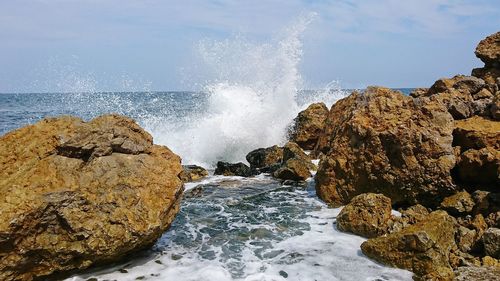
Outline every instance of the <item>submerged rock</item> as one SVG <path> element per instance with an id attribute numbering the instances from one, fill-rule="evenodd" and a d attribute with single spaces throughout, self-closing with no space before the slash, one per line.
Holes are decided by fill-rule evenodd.
<path id="1" fill-rule="evenodd" d="M 352 233 L 369 238 L 377 237 L 388 232 L 389 224 L 388 224 L 391 217 L 391 199 L 381 194 L 366 193 L 357 196 L 352 199 L 350 203 L 343 208 L 337 217 L 337 226 L 339 230 Z"/>
<path id="2" fill-rule="evenodd" d="M 411 270 L 420 278 L 424 280 L 449 280 L 453 278 L 453 272 L 450 265 L 449 260 L 450 251 L 456 246 L 453 238 L 455 233 L 453 218 L 443 211 L 437 211 L 428 215 L 426 219 L 414 225 L 409 226 L 398 232 L 367 240 L 361 246 L 362 252 L 370 258 L 382 263 L 400 268 Z"/>
<path id="3" fill-rule="evenodd" d="M 295 119 L 294 124 L 290 138 L 290 140 L 296 143 L 303 149 L 307 150 L 311 150 L 315 147 L 319 137 L 323 130 L 325 125 L 325 121 L 328 115 L 328 109 L 324 103 L 315 103 L 308 106 L 305 110 L 301 111 Z"/>
<path id="4" fill-rule="evenodd" d="M 280 167 L 283 157 L 283 148 L 276 145 L 270 147 L 264 148 L 260 148 L 252 151 L 246 155 L 246 159 L 250 164 L 250 168 L 256 170 L 260 172 L 273 172 Z"/>
<path id="5" fill-rule="evenodd" d="M 319 147 L 325 155 L 320 163 L 315 179 L 317 193 L 321 199 L 333 205 L 345 205 L 356 195 L 369 192 L 381 193 L 390 198 L 394 204 L 412 205 L 417 203 L 428 206 L 438 205 L 441 199 L 454 193 L 455 189 L 450 173 L 455 164 L 455 159 L 452 142 L 453 118 L 440 103 L 425 99 L 417 100 L 387 88 L 369 87 L 364 94 L 354 93 L 348 97 L 338 101 L 332 108 L 328 117 L 324 135 L 320 137 Z"/>
<path id="6" fill-rule="evenodd" d="M 208 171 L 202 167 L 195 165 L 183 165 L 183 170 L 180 175 L 180 179 L 184 182 L 191 182 L 199 180 L 207 176 L 208 176 Z"/>
<path id="7" fill-rule="evenodd" d="M 215 175 L 234 176 L 250 177 L 256 174 L 256 172 L 242 162 L 236 163 L 235 164 L 226 162 L 219 161 L 218 163 L 217 161 L 217 166 L 214 173 Z"/>
<path id="8" fill-rule="evenodd" d="M 91 265 L 115 261 L 130 253 L 151 246 L 170 225 L 179 209 L 183 186 L 178 176 L 182 170 L 179 157 L 163 146 L 153 145 L 152 137 L 129 118 L 116 115 L 105 115 L 86 122 L 74 117 L 65 117 L 45 119 L 35 124 L 11 132 L 0 138 L 0 280 L 23 280 L 46 279 L 49 275 L 87 268 Z"/>

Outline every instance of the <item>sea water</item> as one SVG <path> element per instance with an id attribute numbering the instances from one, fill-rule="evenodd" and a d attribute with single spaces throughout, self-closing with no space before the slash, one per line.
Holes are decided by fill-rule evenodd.
<path id="1" fill-rule="evenodd" d="M 200 182 L 187 184 L 185 189 L 200 188 L 204 191 L 200 197 L 184 197 L 179 213 L 170 228 L 151 249 L 129 256 L 123 263 L 110 265 L 71 277 L 67 280 L 304 280 L 411 280 L 411 272 L 385 267 L 371 261 L 362 254 L 359 247 L 363 238 L 337 231 L 334 221 L 340 209 L 330 209 L 316 197 L 312 178 L 303 189 L 284 185 L 266 175 L 249 178 L 210 176 Z M 245 161 L 245 155 L 254 148 L 285 144 L 290 124 L 298 112 L 313 102 L 324 101 L 328 107 L 349 93 L 331 84 L 320 90 L 303 90 L 299 67 L 302 54 L 301 35 L 312 18 L 306 15 L 267 43 L 255 43 L 239 36 L 223 41 L 204 40 L 198 45 L 200 57 L 213 78 L 208 80 L 198 92 L 96 92 L 90 82 L 87 88 L 85 80 L 71 79 L 75 84 L 74 91 L 61 93 L 0 94 L 0 136 L 18 127 L 33 123 L 45 117 L 67 114 L 78 116 L 86 120 L 105 113 L 119 113 L 133 118 L 153 136 L 155 143 L 165 145 L 181 156 L 183 164 L 197 164 L 211 169 L 219 159 L 232 162 Z"/>

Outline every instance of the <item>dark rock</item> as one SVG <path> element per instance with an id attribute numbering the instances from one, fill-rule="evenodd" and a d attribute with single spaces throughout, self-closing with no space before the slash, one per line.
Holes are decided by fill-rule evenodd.
<path id="1" fill-rule="evenodd" d="M 498 228 L 490 228 L 485 231 L 482 238 L 485 252 L 485 254 L 494 258 L 500 258 L 500 229 Z"/>
<path id="2" fill-rule="evenodd" d="M 312 150 L 316 145 L 318 139 L 324 128 L 326 119 L 328 114 L 328 109 L 324 103 L 315 103 L 308 106 L 308 108 L 298 114 L 297 118 L 295 118 L 290 140 L 297 143 L 301 148 L 308 150 Z"/>
<path id="3" fill-rule="evenodd" d="M 217 166 L 214 173 L 215 175 L 234 176 L 250 177 L 256 174 L 256 171 L 252 169 L 243 163 L 242 162 L 236 163 L 235 164 L 226 162 L 219 161 L 218 163 L 217 161 Z"/>
<path id="4" fill-rule="evenodd" d="M 281 164 L 283 157 L 283 148 L 275 145 L 271 147 L 265 148 L 261 148 L 254 150 L 247 154 L 246 159 L 250 164 L 250 168 L 255 170 L 259 170 L 261 172 L 272 172 L 276 170 Z"/>
<path id="5" fill-rule="evenodd" d="M 352 199 L 350 203 L 343 207 L 336 220 L 338 229 L 345 232 L 350 232 L 364 237 L 371 238 L 386 234 L 389 227 L 388 223 L 391 218 L 391 199 L 381 194 L 366 193 L 357 196 Z"/>

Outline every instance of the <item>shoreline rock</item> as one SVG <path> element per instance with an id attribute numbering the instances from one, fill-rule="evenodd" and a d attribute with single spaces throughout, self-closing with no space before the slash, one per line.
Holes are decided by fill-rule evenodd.
<path id="1" fill-rule="evenodd" d="M 0 251 L 0 280 L 31 280 L 86 268 L 90 266 L 119 260 L 129 253 L 149 247 L 167 230 L 178 211 L 184 187 L 178 176 L 181 172 L 180 158 L 166 147 L 153 144 L 152 137 L 129 118 L 117 115 L 105 115 L 87 122 L 69 116 L 45 119 L 35 124 L 10 132 L 0 138 Z"/>

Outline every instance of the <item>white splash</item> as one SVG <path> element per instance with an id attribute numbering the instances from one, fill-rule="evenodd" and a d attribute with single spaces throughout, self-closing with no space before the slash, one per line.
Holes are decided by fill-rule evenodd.
<path id="1" fill-rule="evenodd" d="M 181 127 L 176 124 L 168 124 L 156 122 L 146 123 L 146 129 L 152 132 L 156 142 L 166 145 L 182 157 L 184 163 L 192 163 L 207 166 L 213 166 L 217 160 L 233 161 L 244 161 L 246 153 L 254 149 L 279 144 L 285 141 L 287 127 L 300 109 L 295 98 L 301 85 L 301 78 L 298 68 L 302 55 L 301 35 L 316 14 L 311 14 L 301 18 L 298 22 L 284 32 L 285 36 L 264 44 L 253 44 L 240 37 L 220 42 L 206 40 L 200 43 L 199 50 L 204 62 L 213 73 L 216 78 L 203 89 L 209 95 L 206 111 L 190 119 Z"/>

